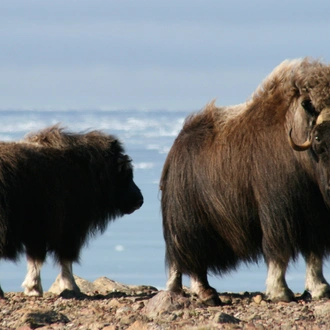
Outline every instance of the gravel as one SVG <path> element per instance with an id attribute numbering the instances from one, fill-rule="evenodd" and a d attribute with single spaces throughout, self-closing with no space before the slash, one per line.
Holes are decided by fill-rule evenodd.
<path id="1" fill-rule="evenodd" d="M 0 329 L 17 329 L 21 330 L 40 329 L 93 329 L 117 330 L 121 329 L 138 330 L 188 329 L 199 330 L 224 329 L 279 329 L 283 330 L 300 329 L 330 329 L 330 300 L 324 300 L 312 301 L 309 294 L 296 295 L 297 301 L 289 303 L 275 303 L 265 300 L 263 293 L 259 292 L 229 293 L 219 293 L 223 305 L 216 307 L 208 307 L 204 305 L 186 289 L 184 296 L 165 291 L 159 291 L 155 288 L 150 286 L 128 286 L 103 277 L 91 283 L 75 276 L 78 285 L 84 293 L 76 294 L 69 291 L 65 291 L 59 294 L 48 292 L 42 297 L 28 297 L 20 292 L 10 292 L 5 294 L 5 299 L 0 299 Z M 53 286 L 52 291 L 57 291 Z"/>

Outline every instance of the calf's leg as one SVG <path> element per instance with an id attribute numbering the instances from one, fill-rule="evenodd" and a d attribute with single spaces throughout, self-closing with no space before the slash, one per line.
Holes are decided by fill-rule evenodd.
<path id="1" fill-rule="evenodd" d="M 62 260 L 60 262 L 61 267 L 61 271 L 58 277 L 60 291 L 69 290 L 78 293 L 80 292 L 80 290 L 76 283 L 73 275 L 72 266 L 72 261 Z"/>
<path id="2" fill-rule="evenodd" d="M 34 259 L 34 258 L 28 255 L 27 258 L 27 273 L 24 282 L 22 283 L 22 287 L 24 287 L 24 293 L 29 296 L 42 296 L 43 292 L 40 275 L 40 271 L 43 264 L 43 260 Z"/>
<path id="3" fill-rule="evenodd" d="M 316 255 L 312 253 L 305 257 L 306 265 L 306 273 L 305 290 L 309 291 L 313 299 L 330 298 L 330 288 L 329 284 L 326 280 L 323 275 L 323 258 Z"/>

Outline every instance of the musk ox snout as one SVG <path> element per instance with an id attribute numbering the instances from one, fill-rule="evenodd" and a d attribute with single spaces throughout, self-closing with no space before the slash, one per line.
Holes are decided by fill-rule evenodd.
<path id="1" fill-rule="evenodd" d="M 324 122 L 316 127 L 313 136 L 313 140 L 312 147 L 315 153 L 319 155 L 324 154 L 326 154 L 322 156 L 327 156 L 325 155 L 329 154 L 330 148 L 330 122 L 329 121 L 325 122 Z"/>
<path id="2" fill-rule="evenodd" d="M 144 201 L 143 195 L 142 194 L 140 190 L 133 180 L 129 183 L 129 187 L 125 189 L 122 193 L 123 193 L 123 196 L 121 200 L 121 207 L 120 207 L 124 215 L 125 214 L 130 214 L 137 210 L 143 205 Z"/>

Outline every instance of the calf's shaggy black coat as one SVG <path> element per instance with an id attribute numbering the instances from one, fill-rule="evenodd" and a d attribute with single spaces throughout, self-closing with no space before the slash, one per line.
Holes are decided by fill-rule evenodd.
<path id="1" fill-rule="evenodd" d="M 123 146 L 115 137 L 96 131 L 80 134 L 66 132 L 58 126 L 53 126 L 38 133 L 27 136 L 25 140 L 17 143 L 0 143 L 0 257 L 15 261 L 24 250 L 28 257 L 41 263 L 45 260 L 47 253 L 51 253 L 58 262 L 64 260 L 71 262 L 78 260 L 81 248 L 87 241 L 89 237 L 97 232 L 103 232 L 110 220 L 131 213 L 143 204 L 143 196 L 133 180 L 133 171 L 130 158 L 124 154 Z"/>

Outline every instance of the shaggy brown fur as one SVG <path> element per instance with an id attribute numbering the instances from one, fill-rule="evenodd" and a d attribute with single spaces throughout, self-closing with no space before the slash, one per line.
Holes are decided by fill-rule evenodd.
<path id="1" fill-rule="evenodd" d="M 289 259 L 296 259 L 300 252 L 307 258 L 311 253 L 321 257 L 330 252 L 330 225 L 329 198 L 324 200 L 321 193 L 326 187 L 318 183 L 315 158 L 312 150 L 302 153 L 295 152 L 288 143 L 288 132 L 292 127 L 294 139 L 302 143 L 311 133 L 318 115 L 330 102 L 330 66 L 307 58 L 302 60 L 285 61 L 274 70 L 246 103 L 237 106 L 217 107 L 213 103 L 206 106 L 202 111 L 187 118 L 167 157 L 161 177 L 163 226 L 166 245 L 166 258 L 170 268 L 197 278 L 205 277 L 208 272 L 222 274 L 237 267 L 240 262 L 257 262 L 262 255 L 267 262 L 274 261 L 285 269 Z M 309 100 L 313 107 L 307 111 L 300 104 L 305 100 Z M 324 165 L 329 168 L 329 163 Z"/>
<path id="2" fill-rule="evenodd" d="M 132 165 L 121 144 L 115 137 L 97 131 L 81 134 L 66 132 L 57 125 L 27 137 L 24 141 L 17 143 L 0 143 L 0 257 L 15 261 L 22 251 L 26 251 L 28 258 L 43 263 L 47 253 L 52 253 L 57 261 L 77 262 L 82 247 L 90 236 L 100 231 L 104 231 L 109 221 L 125 214 L 131 213 L 142 205 L 143 199 L 141 192 L 134 182 Z"/>

